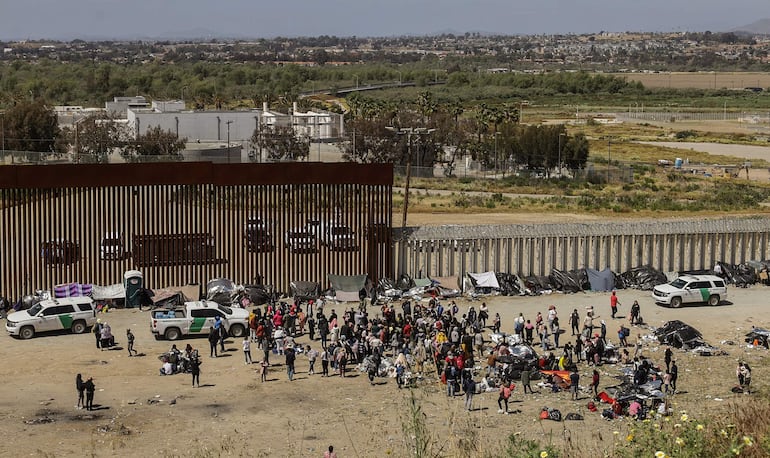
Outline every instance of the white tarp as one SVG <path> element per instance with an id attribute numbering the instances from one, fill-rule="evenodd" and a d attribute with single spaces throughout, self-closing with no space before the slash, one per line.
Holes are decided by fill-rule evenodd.
<path id="1" fill-rule="evenodd" d="M 500 287 L 495 273 L 490 271 L 491 272 L 475 273 L 467 273 L 474 280 L 476 284 L 475 286 L 480 288 L 485 287 L 494 288 L 499 289 Z"/>
<path id="2" fill-rule="evenodd" d="M 93 285 L 92 294 L 92 299 L 95 300 L 123 299 L 125 298 L 125 289 L 123 284 L 115 284 L 103 286 L 97 285 Z"/>

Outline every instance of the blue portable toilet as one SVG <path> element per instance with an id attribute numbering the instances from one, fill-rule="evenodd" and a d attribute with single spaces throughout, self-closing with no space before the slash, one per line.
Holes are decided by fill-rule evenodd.
<path id="1" fill-rule="evenodd" d="M 126 308 L 133 308 L 139 306 L 139 298 L 135 293 L 144 287 L 143 279 L 143 275 L 140 271 L 134 270 L 129 270 L 124 273 L 123 283 L 125 291 L 125 304 Z"/>

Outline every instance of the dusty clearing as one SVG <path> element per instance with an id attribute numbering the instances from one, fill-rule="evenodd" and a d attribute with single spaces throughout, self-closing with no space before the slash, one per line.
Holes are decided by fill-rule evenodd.
<path id="1" fill-rule="evenodd" d="M 208 358 L 206 339 L 184 339 L 179 347 L 189 343 L 203 351 L 202 388 L 191 388 L 189 375 L 158 376 L 158 355 L 170 348 L 171 342 L 153 340 L 148 328 L 149 313 L 132 310 L 116 310 L 100 317 L 109 321 L 120 345 L 124 345 L 125 328 L 132 328 L 137 338 L 136 347 L 144 356 L 129 358 L 125 349 L 97 351 L 92 335 L 53 335 L 22 341 L 4 335 L 1 352 L 4 363 L 0 372 L 6 388 L 0 402 L 5 433 L 1 449 L 16 456 L 321 456 L 326 446 L 334 444 L 341 457 L 404 456 L 402 422 L 407 390 L 398 390 L 393 379 L 381 379 L 376 386 L 370 386 L 366 377 L 352 370 L 347 378 L 308 376 L 306 358 L 298 357 L 296 381 L 288 382 L 283 365 L 273 366 L 267 383 L 259 383 L 253 366 L 245 366 L 238 341 L 228 340 L 226 357 Z M 612 430 L 625 431 L 632 423 L 624 421 L 607 422 L 586 411 L 587 393 L 577 402 L 569 401 L 569 393 L 523 395 L 517 387 L 512 405 L 519 413 L 507 416 L 496 414 L 496 392 L 476 396 L 477 411 L 464 412 L 461 397 L 447 399 L 443 385 L 428 377 L 416 390 L 427 416 L 427 421 L 437 438 L 475 435 L 485 451 L 512 432 L 562 447 L 567 434 L 574 441 L 571 456 L 598 456 L 612 446 Z M 621 316 L 635 299 L 640 301 L 643 318 L 653 326 L 678 318 L 701 330 L 708 342 L 719 345 L 722 340 L 736 341 L 736 345 L 720 345 L 730 356 L 702 357 L 676 351 L 680 369 L 680 393 L 675 398 L 675 405 L 696 417 L 731 400 L 736 359 L 744 358 L 753 366 L 756 389 L 766 391 L 767 350 L 748 350 L 742 345 L 744 332 L 752 325 L 768 327 L 767 288 L 759 286 L 747 289 L 730 289 L 730 302 L 717 307 L 691 307 L 674 310 L 655 306 L 646 291 L 620 290 Z M 520 312 L 530 319 L 551 304 L 556 305 L 563 321 L 574 307 L 582 313 L 590 303 L 608 323 L 608 335 L 612 341 L 622 320 L 609 320 L 608 293 L 582 293 L 570 295 L 556 294 L 537 297 L 487 297 L 492 313 L 500 311 L 504 330 L 511 331 L 513 317 Z M 90 413 L 72 408 L 76 402 L 74 379 L 77 373 L 95 377 L 99 410 Z M 587 420 L 560 423 L 535 420 L 542 406 L 558 407 L 563 413 L 582 412 Z M 619 367 L 608 365 L 602 367 L 602 387 L 615 385 Z M 657 362 L 662 362 L 662 349 L 652 344 L 643 350 Z M 450 440 L 446 456 L 461 456 Z M 458 300 L 461 310 L 481 303 Z M 584 366 L 580 376 L 587 381 L 590 371 Z M 634 328 L 632 336 L 647 330 Z M 572 337 L 563 333 L 562 343 Z M 331 306 L 340 312 L 344 305 Z M 370 308 L 371 316 L 380 309 Z M 282 363 L 277 355 L 271 361 Z"/>

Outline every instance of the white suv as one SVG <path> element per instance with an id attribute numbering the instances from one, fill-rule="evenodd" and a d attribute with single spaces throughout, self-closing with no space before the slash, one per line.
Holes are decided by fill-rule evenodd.
<path id="1" fill-rule="evenodd" d="M 82 333 L 95 324 L 96 320 L 94 304 L 90 297 L 74 297 L 72 298 L 50 299 L 41 301 L 27 310 L 15 312 L 8 315 L 6 321 L 6 330 L 12 335 L 27 339 L 34 337 L 36 333 L 49 331 L 70 330 L 74 333 L 78 334 Z"/>
<path id="2" fill-rule="evenodd" d="M 721 277 L 710 275 L 684 275 L 669 283 L 655 286 L 652 292 L 653 299 L 658 303 L 667 304 L 674 308 L 678 308 L 684 303 L 707 303 L 713 306 L 719 305 L 720 301 L 727 297 L 727 291 L 725 282 Z"/>

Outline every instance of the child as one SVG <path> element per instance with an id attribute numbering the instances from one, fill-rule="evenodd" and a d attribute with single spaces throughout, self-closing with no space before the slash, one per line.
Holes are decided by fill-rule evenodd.
<path id="1" fill-rule="evenodd" d="M 245 364 L 248 365 L 253 363 L 251 356 L 250 347 L 250 340 L 249 336 L 244 336 L 242 343 L 243 353 L 244 351 Z"/>
<path id="2" fill-rule="evenodd" d="M 261 363 L 261 368 L 260 372 L 261 376 L 261 382 L 263 382 L 267 381 L 267 376 L 269 365 L 269 361 L 268 363 L 267 359 L 263 359 Z"/>
<path id="3" fill-rule="evenodd" d="M 306 345 L 306 352 L 305 352 L 308 358 L 309 362 L 309 369 L 308 374 L 313 376 L 314 372 L 314 365 L 318 356 L 318 351 L 313 349 L 311 349 L 310 345 Z"/>
<path id="4" fill-rule="evenodd" d="M 129 357 L 133 356 L 132 353 L 137 354 L 139 353 L 132 347 L 134 347 L 134 343 L 135 337 L 129 328 L 126 332 L 127 336 L 127 337 Z"/>

